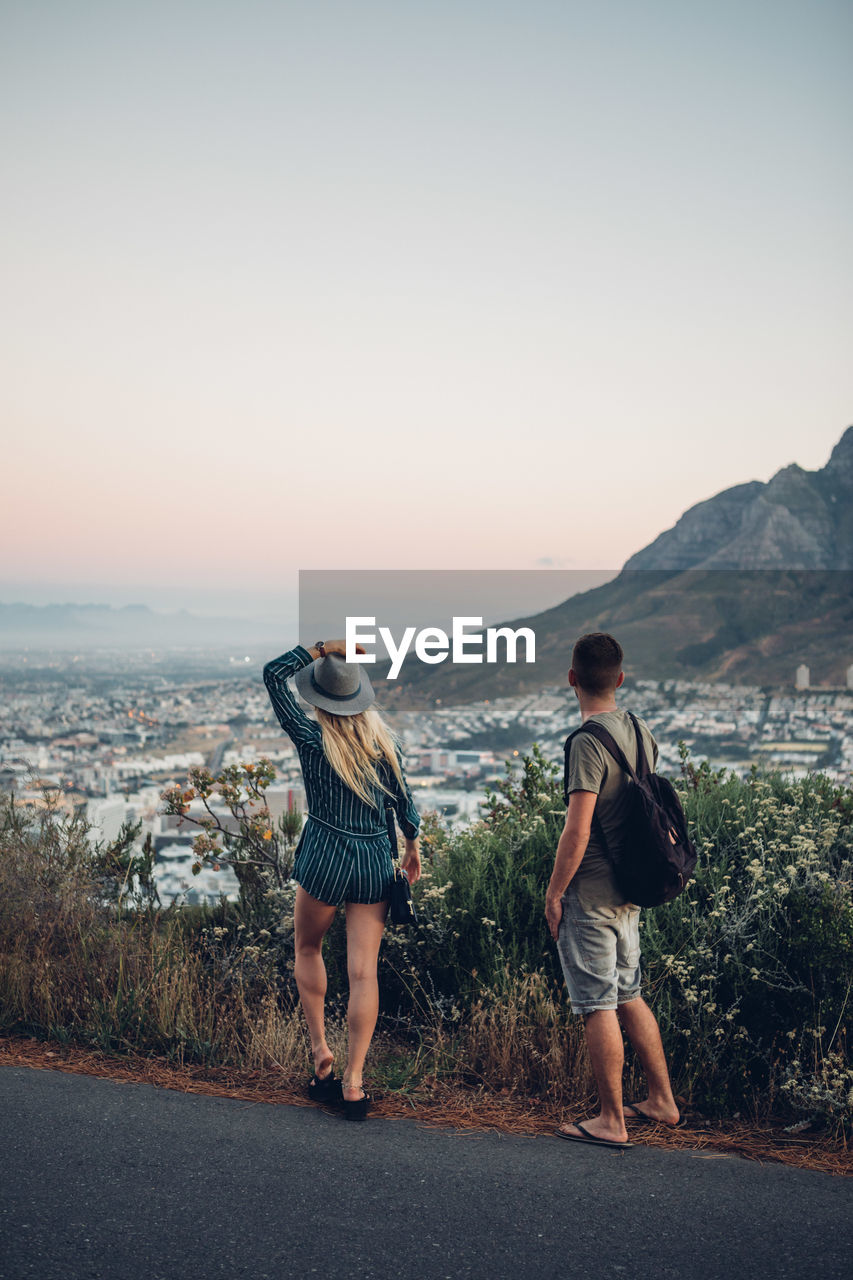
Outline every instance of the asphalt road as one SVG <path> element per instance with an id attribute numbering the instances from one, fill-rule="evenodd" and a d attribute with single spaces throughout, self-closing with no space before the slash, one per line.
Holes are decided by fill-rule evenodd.
<path id="1" fill-rule="evenodd" d="M 735 1279 L 748 1271 L 749 1280 L 831 1280 L 851 1275 L 853 1180 L 773 1165 L 642 1147 L 618 1153 L 546 1139 L 420 1129 L 415 1121 L 390 1119 L 351 1124 L 318 1109 L 250 1103 L 52 1071 L 0 1066 L 0 1274 L 4 1279 L 173 1280 L 218 1277 L 288 1280 L 294 1277 L 484 1280 L 594 1277 L 598 1280 Z"/>

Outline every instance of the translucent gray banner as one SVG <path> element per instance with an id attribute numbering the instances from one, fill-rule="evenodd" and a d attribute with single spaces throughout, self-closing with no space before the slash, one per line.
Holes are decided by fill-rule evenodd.
<path id="1" fill-rule="evenodd" d="M 391 691 L 405 690 L 411 696 L 464 702 L 565 683 L 575 639 L 591 631 L 608 631 L 623 645 L 627 678 L 702 680 L 768 686 L 847 687 L 853 656 L 853 572 L 846 570 L 639 570 L 614 571 L 302 571 L 299 586 L 299 640 L 305 644 L 339 637 L 364 648 L 371 680 Z"/>

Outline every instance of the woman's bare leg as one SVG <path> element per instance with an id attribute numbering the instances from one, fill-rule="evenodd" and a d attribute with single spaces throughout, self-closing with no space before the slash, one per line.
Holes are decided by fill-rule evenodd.
<path id="1" fill-rule="evenodd" d="M 378 1017 L 378 980 L 377 973 L 378 955 L 389 903 L 385 901 L 373 904 L 347 903 L 346 908 L 347 942 L 347 959 L 349 983 L 348 1023 L 348 1061 L 344 1076 L 344 1098 L 353 1101 L 361 1097 L 364 1063 Z"/>
<path id="2" fill-rule="evenodd" d="M 315 899 L 299 886 L 296 892 L 294 911 L 295 957 L 294 975 L 308 1026 L 315 1072 L 319 1078 L 327 1076 L 332 1064 L 333 1056 L 327 1045 L 325 1034 L 324 1005 L 328 979 L 322 956 L 322 941 L 334 919 L 336 908 Z"/>

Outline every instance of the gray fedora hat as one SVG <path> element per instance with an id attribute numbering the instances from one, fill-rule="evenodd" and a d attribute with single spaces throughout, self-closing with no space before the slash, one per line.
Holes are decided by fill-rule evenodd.
<path id="1" fill-rule="evenodd" d="M 331 654 L 320 658 L 298 671 L 295 676 L 296 687 L 305 701 L 335 715 L 350 716 L 362 711 L 375 701 L 376 694 L 361 663 L 348 663 L 339 655 Z"/>

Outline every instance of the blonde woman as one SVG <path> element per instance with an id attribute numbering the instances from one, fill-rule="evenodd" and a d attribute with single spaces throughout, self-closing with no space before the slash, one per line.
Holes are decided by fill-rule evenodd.
<path id="1" fill-rule="evenodd" d="M 345 662 L 345 641 L 320 642 L 308 649 L 298 646 L 265 665 L 263 677 L 279 722 L 296 747 L 303 773 L 308 809 L 295 860 L 295 978 L 309 1031 L 315 1072 L 307 1091 L 315 1101 L 342 1104 L 347 1120 L 365 1120 L 370 1098 L 363 1088 L 363 1068 L 378 1015 L 377 965 L 393 871 L 384 801 L 389 798 L 405 838 L 405 854 L 400 864 L 413 884 L 421 874 L 418 838 L 419 818 L 409 791 L 396 741 L 374 702 L 376 696 L 362 664 Z M 348 1058 L 342 1081 L 336 1078 L 325 1032 L 324 1009 L 327 980 L 321 945 L 342 902 L 346 910 L 348 980 Z M 316 721 L 305 715 L 286 684 L 291 675 L 302 698 L 316 709 Z"/>

